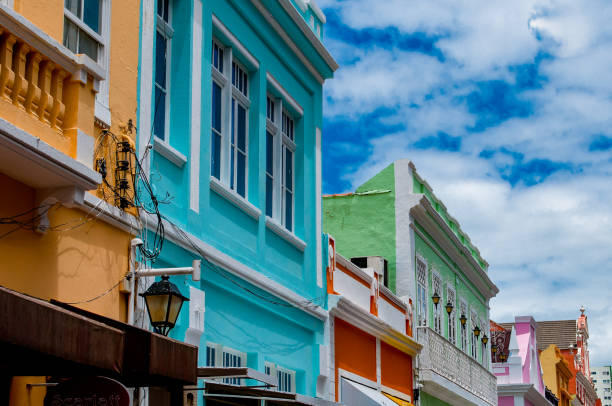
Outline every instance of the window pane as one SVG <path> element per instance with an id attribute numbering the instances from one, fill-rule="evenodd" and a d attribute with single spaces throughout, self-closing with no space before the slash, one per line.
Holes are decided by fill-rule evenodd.
<path id="1" fill-rule="evenodd" d="M 285 187 L 288 189 L 292 191 L 293 189 L 293 162 L 292 157 L 293 159 L 293 154 L 290 150 L 286 149 L 285 160 Z"/>
<path id="2" fill-rule="evenodd" d="M 80 18 L 81 18 L 81 0 L 65 0 L 65 8 L 71 12 L 76 16 Z"/>
<path id="3" fill-rule="evenodd" d="M 221 132 L 221 89 L 219 85 L 215 82 L 213 82 L 212 89 L 212 127 L 219 132 Z"/>
<path id="4" fill-rule="evenodd" d="M 79 49 L 78 53 L 85 54 L 89 56 L 93 60 L 97 62 L 98 60 L 98 44 L 93 38 L 86 34 L 83 30 L 79 30 Z"/>
<path id="5" fill-rule="evenodd" d="M 246 155 L 240 153 L 236 154 L 238 159 L 237 172 L 237 188 L 236 190 L 239 195 L 245 197 L 246 191 L 245 178 L 246 180 Z"/>
<path id="6" fill-rule="evenodd" d="M 293 218 L 292 213 L 293 205 L 293 201 L 291 192 L 287 191 L 285 193 L 285 226 L 288 230 L 292 230 L 292 222 Z"/>
<path id="7" fill-rule="evenodd" d="M 220 179 L 220 159 L 221 141 L 221 137 L 215 131 L 211 131 L 211 136 L 212 147 L 211 156 L 211 173 L 215 178 Z"/>
<path id="8" fill-rule="evenodd" d="M 162 139 L 165 139 L 165 116 L 166 102 L 165 98 L 166 96 L 165 92 L 157 87 L 155 89 L 155 100 L 154 123 L 154 135 Z"/>
<path id="9" fill-rule="evenodd" d="M 246 152 L 246 109 L 240 105 L 238 105 L 238 127 L 237 142 L 238 148 L 242 151 Z"/>
<path id="10" fill-rule="evenodd" d="M 266 132 L 266 171 L 271 175 L 273 175 L 274 153 L 274 137 L 270 132 Z"/>
<path id="11" fill-rule="evenodd" d="M 83 21 L 93 30 L 99 34 L 101 33 L 100 14 L 101 16 L 100 0 L 84 0 Z"/>
<path id="12" fill-rule="evenodd" d="M 167 22 L 169 22 L 169 0 L 159 0 L 164 2 L 164 10 L 163 19 Z"/>
<path id="13" fill-rule="evenodd" d="M 155 79 L 156 83 L 165 89 L 166 87 L 166 48 L 167 44 L 166 39 L 160 32 L 157 32 L 156 37 L 155 69 Z"/>
<path id="14" fill-rule="evenodd" d="M 270 176 L 266 176 L 266 215 L 270 217 L 274 216 L 273 215 L 273 180 Z"/>
<path id="15" fill-rule="evenodd" d="M 63 44 L 74 53 L 77 53 L 78 35 L 78 29 L 75 24 L 71 22 L 65 17 L 64 22 Z"/>

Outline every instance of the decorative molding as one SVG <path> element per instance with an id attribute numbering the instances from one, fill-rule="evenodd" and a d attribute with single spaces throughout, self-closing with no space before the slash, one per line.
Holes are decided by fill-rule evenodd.
<path id="1" fill-rule="evenodd" d="M 326 320 L 328 316 L 328 312 L 320 306 L 316 305 L 303 306 L 309 300 L 298 294 L 281 284 L 240 262 L 231 256 L 204 242 L 195 236 L 183 230 L 178 226 L 171 223 L 166 220 L 161 220 L 164 222 L 166 238 L 173 243 L 182 248 L 197 255 L 205 255 L 205 259 L 221 267 L 232 274 L 294 306 L 298 309 L 320 320 Z M 155 216 L 145 212 L 141 212 L 141 218 L 144 222 L 149 230 L 155 230 L 157 225 L 157 220 Z M 189 241 L 185 241 L 186 237 Z"/>
<path id="2" fill-rule="evenodd" d="M 322 200 L 321 196 L 322 192 L 322 154 L 321 150 L 322 142 L 322 136 L 320 128 L 317 127 L 315 131 L 315 172 L 316 208 L 315 212 L 316 226 L 315 234 L 316 238 L 317 283 L 317 287 L 322 287 L 324 277 L 323 273 L 322 240 Z"/>
<path id="3" fill-rule="evenodd" d="M 261 215 L 261 210 L 260 210 L 241 196 L 223 184 L 215 177 L 211 176 L 210 179 L 210 188 L 219 195 L 224 198 L 237 207 L 243 211 L 255 220 L 258 220 Z"/>
<path id="4" fill-rule="evenodd" d="M 219 32 L 234 50 L 244 57 L 249 65 L 248 67 L 251 71 L 259 69 L 259 63 L 257 60 L 247 49 L 230 31 L 219 19 L 216 15 L 212 14 L 212 19 L 213 25 Z"/>
<path id="5" fill-rule="evenodd" d="M 201 89 L 202 77 L 202 37 L 203 33 L 202 26 L 202 1 L 194 1 L 192 42 L 191 103 L 191 121 L 190 164 L 190 175 L 189 208 L 195 212 L 199 212 L 200 198 L 200 155 L 201 123 L 201 103 L 202 93 Z"/>
<path id="6" fill-rule="evenodd" d="M 297 102 L 280 84 L 268 71 L 266 77 L 268 82 L 277 93 L 279 93 L 284 102 L 290 105 L 293 110 L 297 113 L 299 117 L 303 117 L 303 108 Z M 320 129 L 316 129 L 320 132 Z"/>
<path id="7" fill-rule="evenodd" d="M 306 247 L 306 243 L 290 231 L 283 226 L 278 223 L 273 219 L 267 216 L 266 217 L 266 227 L 273 231 L 282 238 L 293 245 L 294 247 L 303 252 Z"/>
<path id="8" fill-rule="evenodd" d="M 187 157 L 169 145 L 168 143 L 157 137 L 154 137 L 153 148 L 156 152 L 180 168 L 182 168 L 187 161 Z"/>
<path id="9" fill-rule="evenodd" d="M 332 295 L 338 297 L 335 303 L 330 304 L 329 313 L 350 323 L 354 326 L 378 338 L 384 342 L 405 353 L 414 356 L 421 351 L 422 345 L 417 342 L 412 338 L 403 333 L 396 330 L 391 326 L 379 318 L 366 311 L 357 305 L 342 296 Z"/>

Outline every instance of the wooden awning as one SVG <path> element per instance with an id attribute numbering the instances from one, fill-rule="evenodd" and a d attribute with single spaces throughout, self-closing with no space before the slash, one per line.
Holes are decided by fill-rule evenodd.
<path id="1" fill-rule="evenodd" d="M 282 392 L 275 390 L 265 389 L 254 387 L 233 385 L 216 382 L 206 381 L 204 389 L 204 396 L 208 403 L 229 405 L 258 406 L 261 400 L 265 400 L 267 405 L 274 406 L 334 406 L 340 404 L 322 399 L 309 397 L 294 393 Z"/>
<path id="2" fill-rule="evenodd" d="M 0 358 L 0 373 L 7 375 L 39 375 L 69 377 L 87 374 L 103 375 L 119 380 L 127 386 L 176 386 L 196 383 L 197 351 L 196 347 L 59 302 L 48 302 L 0 287 L 0 344 L 4 356 Z"/>

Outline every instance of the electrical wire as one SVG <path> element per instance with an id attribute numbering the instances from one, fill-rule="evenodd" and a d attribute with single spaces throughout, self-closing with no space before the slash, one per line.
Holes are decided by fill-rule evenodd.
<path id="1" fill-rule="evenodd" d="M 115 289 L 118 286 L 129 276 L 129 272 L 128 272 L 116 283 L 108 289 L 100 294 L 89 299 L 79 301 L 71 302 L 62 302 L 62 303 L 71 305 L 89 303 L 99 299 L 105 296 Z"/>

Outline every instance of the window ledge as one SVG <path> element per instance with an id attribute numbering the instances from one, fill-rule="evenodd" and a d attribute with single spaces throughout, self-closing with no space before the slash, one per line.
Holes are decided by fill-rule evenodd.
<path id="1" fill-rule="evenodd" d="M 94 112 L 94 118 L 98 120 L 105 126 L 110 128 L 111 124 L 111 113 L 109 107 L 103 103 L 99 102 L 96 97 Z"/>
<path id="2" fill-rule="evenodd" d="M 306 243 L 290 231 L 270 217 L 266 216 L 266 226 L 282 238 L 293 245 L 299 250 L 303 252 L 306 247 Z"/>
<path id="3" fill-rule="evenodd" d="M 155 151 L 167 159 L 174 164 L 179 167 L 183 167 L 187 161 L 186 157 L 167 143 L 161 139 L 155 136 L 153 146 Z"/>
<path id="4" fill-rule="evenodd" d="M 259 209 L 249 202 L 244 198 L 233 191 L 223 184 L 217 179 L 211 175 L 210 182 L 210 186 L 212 190 L 229 201 L 231 203 L 243 211 L 255 220 L 259 219 L 261 212 Z"/>

